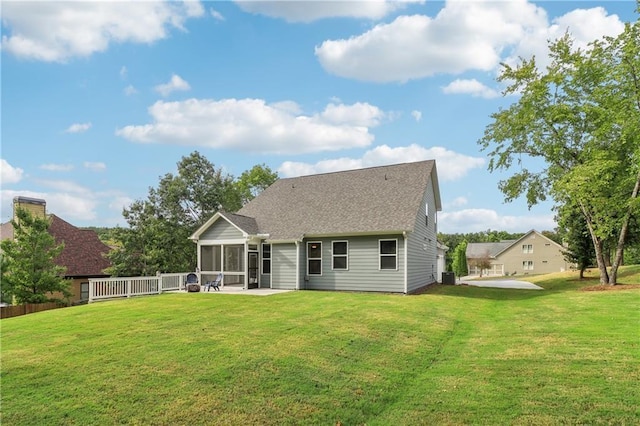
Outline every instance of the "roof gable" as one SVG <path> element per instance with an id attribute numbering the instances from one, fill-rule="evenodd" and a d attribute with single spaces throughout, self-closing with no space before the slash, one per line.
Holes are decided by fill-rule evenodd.
<path id="1" fill-rule="evenodd" d="M 192 234 L 189 238 L 193 240 L 197 240 L 212 226 L 219 220 L 221 219 L 226 221 L 234 227 L 245 236 L 252 235 L 256 235 L 258 232 L 258 227 L 254 218 L 225 212 L 217 212 L 206 222 Z"/>
<path id="2" fill-rule="evenodd" d="M 425 161 L 314 175 L 280 179 L 247 204 L 237 213 L 242 216 L 255 218 L 260 233 L 269 234 L 271 240 L 301 239 L 305 235 L 339 235 L 412 231 L 428 184 L 433 184 L 437 210 L 441 210 L 436 168 L 434 160 Z"/>

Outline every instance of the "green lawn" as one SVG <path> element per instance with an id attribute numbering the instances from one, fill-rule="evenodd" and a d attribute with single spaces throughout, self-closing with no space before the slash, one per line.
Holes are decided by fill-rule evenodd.
<path id="1" fill-rule="evenodd" d="M 597 280 L 578 282 L 572 274 L 550 277 L 531 277 L 544 291 L 490 289 L 465 286 L 438 286 L 417 296 L 300 291 L 265 297 L 212 294 L 167 294 L 53 310 L 0 321 L 2 425 L 107 424 L 351 425 L 478 424 L 546 425 L 551 424 L 640 424 L 640 290 L 579 291 Z M 640 267 L 623 268 L 620 282 L 640 284 Z"/>

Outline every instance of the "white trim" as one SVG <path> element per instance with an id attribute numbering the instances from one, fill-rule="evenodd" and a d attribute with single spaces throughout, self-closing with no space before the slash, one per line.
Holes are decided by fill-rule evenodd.
<path id="1" fill-rule="evenodd" d="M 309 276 L 313 275 L 316 276 L 322 276 L 323 274 L 323 245 L 322 241 L 307 241 L 306 244 L 306 275 Z M 309 245 L 311 244 L 320 244 L 320 274 L 311 274 L 309 271 L 309 261 L 312 260 L 319 260 L 316 257 L 312 258 L 309 257 Z"/>
<path id="2" fill-rule="evenodd" d="M 296 269 L 295 271 L 296 275 L 295 282 L 296 282 L 295 286 L 296 290 L 300 290 L 300 267 L 299 269 L 300 261 L 300 241 L 295 240 L 296 254 Z"/>
<path id="3" fill-rule="evenodd" d="M 349 240 L 332 240 L 331 243 L 331 269 L 337 271 L 348 271 L 349 269 Z M 336 255 L 334 252 L 334 243 L 346 243 L 346 253 L 344 254 L 340 254 Z M 341 257 L 345 257 L 346 259 L 346 268 L 334 268 L 334 260 L 336 256 Z"/>
<path id="4" fill-rule="evenodd" d="M 391 238 L 387 239 L 378 239 L 378 249 L 379 271 L 391 271 L 393 270 L 398 271 L 398 239 L 396 238 L 394 239 Z M 383 241 L 395 241 L 396 247 L 396 253 L 392 256 L 394 256 L 396 261 L 395 262 L 396 267 L 393 269 L 386 269 L 388 268 L 383 269 L 381 263 L 381 259 L 383 255 L 381 252 L 381 247 L 380 243 Z M 390 257 L 393 255 L 386 254 L 383 256 Z"/>
<path id="5" fill-rule="evenodd" d="M 245 238 L 249 237 L 248 233 L 240 228 L 230 220 L 226 216 L 220 212 L 216 212 L 213 216 L 192 234 L 189 238 L 194 241 L 198 241 L 199 237 L 212 225 L 220 218 L 222 218 L 230 224 L 239 231 L 240 231 Z"/>
<path id="6" fill-rule="evenodd" d="M 269 243 L 262 242 L 260 245 L 259 251 L 260 259 L 260 274 L 263 275 L 271 275 L 272 261 L 272 254 L 271 248 L 272 250 L 272 245 Z M 269 272 L 267 273 L 264 272 L 264 262 L 265 260 L 269 260 L 270 268 Z M 269 258 L 267 259 L 264 258 L 264 245 L 269 246 Z"/>
<path id="7" fill-rule="evenodd" d="M 403 269 L 404 275 L 404 293 L 407 294 L 408 292 L 408 261 L 407 263 L 408 255 L 408 238 L 406 233 L 403 233 L 404 243 L 404 251 L 403 255 L 404 261 Z"/>

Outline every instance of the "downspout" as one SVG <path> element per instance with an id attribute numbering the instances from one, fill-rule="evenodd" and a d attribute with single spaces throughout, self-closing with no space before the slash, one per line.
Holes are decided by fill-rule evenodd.
<path id="1" fill-rule="evenodd" d="M 404 242 L 404 256 L 403 254 L 404 262 L 403 268 L 404 276 L 404 293 L 407 294 L 408 292 L 408 265 L 407 261 L 408 257 L 408 245 L 407 232 L 403 230 L 402 236 L 403 234 Z"/>
<path id="2" fill-rule="evenodd" d="M 300 241 L 296 240 L 295 242 L 296 248 L 296 286 L 295 284 L 296 290 L 300 290 L 300 267 L 299 269 L 300 263 L 300 248 L 299 250 Z"/>
<path id="3" fill-rule="evenodd" d="M 248 290 L 248 278 L 249 280 L 248 274 L 249 258 L 248 245 L 248 241 L 245 236 L 244 248 L 244 252 L 245 258 L 244 262 L 245 266 L 244 271 L 244 288 L 243 288 L 245 291 Z"/>

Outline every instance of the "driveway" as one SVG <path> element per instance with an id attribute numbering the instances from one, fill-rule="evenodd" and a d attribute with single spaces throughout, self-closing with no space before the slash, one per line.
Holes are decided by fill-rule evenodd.
<path id="1" fill-rule="evenodd" d="M 471 286 L 497 288 L 514 289 L 539 290 L 543 290 L 543 288 L 531 283 L 523 281 L 513 280 L 477 280 L 479 281 L 471 280 L 465 280 L 461 282 L 461 284 L 466 284 Z"/>

